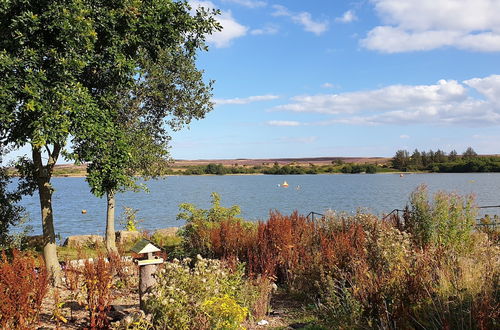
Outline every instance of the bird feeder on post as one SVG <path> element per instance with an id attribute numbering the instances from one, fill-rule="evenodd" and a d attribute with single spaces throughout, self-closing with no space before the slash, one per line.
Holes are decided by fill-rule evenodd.
<path id="1" fill-rule="evenodd" d="M 139 286 L 140 308 L 144 311 L 143 300 L 143 296 L 148 290 L 151 287 L 156 283 L 156 279 L 153 275 L 156 271 L 157 265 L 163 263 L 163 259 L 155 256 L 152 253 L 162 251 L 146 239 L 143 239 L 132 247 L 131 251 L 144 256 L 143 258 L 137 259 L 135 260 L 139 267 Z"/>

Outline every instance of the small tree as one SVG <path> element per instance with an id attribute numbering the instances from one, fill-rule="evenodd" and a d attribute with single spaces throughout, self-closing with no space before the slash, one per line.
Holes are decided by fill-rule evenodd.
<path id="1" fill-rule="evenodd" d="M 478 156 L 477 154 L 472 147 L 468 147 L 464 153 L 462 154 L 463 158 L 469 159 L 474 158 Z"/>
<path id="2" fill-rule="evenodd" d="M 409 155 L 407 150 L 398 150 L 395 155 L 392 159 L 392 166 L 397 169 L 404 171 L 406 171 L 409 161 Z"/>
<path id="3" fill-rule="evenodd" d="M 109 10 L 104 6 L 97 19 L 98 23 L 96 29 L 98 42 L 98 54 L 84 77 L 84 84 L 91 92 L 99 112 L 103 114 L 98 123 L 87 130 L 88 134 L 81 134 L 74 137 L 74 159 L 80 162 L 89 162 L 87 180 L 93 193 L 99 197 L 107 195 L 106 246 L 109 251 L 116 251 L 114 224 L 115 196 L 117 192 L 129 189 L 135 190 L 145 187 L 136 183 L 136 177 L 151 178 L 162 174 L 168 157 L 167 149 L 170 138 L 167 129 L 178 130 L 190 123 L 192 119 L 201 119 L 214 105 L 210 102 L 212 82 L 204 83 L 202 73 L 195 64 L 197 50 L 206 50 L 205 35 L 221 28 L 213 17 L 218 11 L 208 12 L 199 8 L 194 15 L 186 1 L 136 1 L 116 4 Z"/>
<path id="4" fill-rule="evenodd" d="M 458 158 L 458 154 L 456 150 L 452 150 L 449 154 L 448 159 L 449 161 L 453 162 L 457 160 Z"/>

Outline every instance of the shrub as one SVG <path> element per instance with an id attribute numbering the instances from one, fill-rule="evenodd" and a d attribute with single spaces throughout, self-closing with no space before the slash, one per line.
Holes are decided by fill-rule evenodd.
<path id="1" fill-rule="evenodd" d="M 202 303 L 201 307 L 209 316 L 211 329 L 243 329 L 241 323 L 246 319 L 248 312 L 248 308 L 240 306 L 235 299 L 226 294 L 221 297 L 215 297 L 211 299 L 208 299 Z"/>
<path id="2" fill-rule="evenodd" d="M 240 212 L 240 208 L 236 205 L 229 208 L 222 207 L 220 204 L 220 196 L 214 192 L 211 194 L 212 200 L 212 207 L 207 210 L 197 208 L 194 204 L 184 203 L 179 206 L 182 212 L 178 214 L 177 219 L 187 221 L 180 234 L 184 239 L 184 250 L 190 252 L 192 256 L 199 254 L 210 257 L 213 252 L 211 244 L 211 230 L 220 226 L 221 222 L 230 220 L 236 222 L 243 221 L 236 217 Z"/>
<path id="3" fill-rule="evenodd" d="M 421 185 L 411 194 L 410 201 L 411 206 L 409 219 L 405 225 L 407 230 L 412 234 L 414 239 L 418 246 L 425 247 L 431 244 L 445 246 L 443 247 L 465 251 L 470 248 L 471 240 L 471 235 L 475 224 L 477 213 L 473 196 L 462 197 L 454 193 L 439 192 L 434 195 L 434 203 L 430 204 L 427 187 L 425 185 Z"/>
<path id="4" fill-rule="evenodd" d="M 46 269 L 41 258 L 35 258 L 31 255 L 19 252 L 15 250 L 12 253 L 12 258 L 8 259 L 4 251 L 0 259 L 0 328 L 5 329 L 27 329 L 31 328 L 38 323 L 40 309 L 43 299 L 47 292 L 48 286 L 48 277 Z"/>
<path id="5" fill-rule="evenodd" d="M 353 296 L 352 284 L 348 283 L 344 280 L 336 280 L 328 275 L 322 279 L 320 289 L 321 299 L 318 305 L 320 313 L 320 317 L 323 323 L 330 328 L 335 329 L 358 329 L 362 328 L 362 319 L 363 307 L 359 301 Z"/>
<path id="6" fill-rule="evenodd" d="M 107 314 L 109 312 L 112 298 L 111 293 L 111 289 L 113 274 L 112 265 L 105 260 L 104 256 L 100 255 L 94 260 L 86 259 L 84 263 L 84 284 L 87 298 L 86 301 L 86 308 L 89 312 L 89 325 L 91 329 L 104 329 L 109 327 L 109 322 Z"/>
<path id="7" fill-rule="evenodd" d="M 229 324 L 228 329 L 237 329 L 242 320 L 257 300 L 248 294 L 248 287 L 251 283 L 245 281 L 243 277 L 244 271 L 242 267 L 232 270 L 217 260 L 203 259 L 200 255 L 195 262 L 193 268 L 189 267 L 193 260 L 187 258 L 182 261 L 175 260 L 171 263 L 167 263 L 164 268 L 157 275 L 157 282 L 153 290 L 145 296 L 145 309 L 152 314 L 152 321 L 155 327 L 163 329 L 208 329 L 214 325 Z M 225 305 L 217 307 L 215 303 L 225 303 Z M 259 288 L 255 286 L 253 292 L 258 292 Z"/>

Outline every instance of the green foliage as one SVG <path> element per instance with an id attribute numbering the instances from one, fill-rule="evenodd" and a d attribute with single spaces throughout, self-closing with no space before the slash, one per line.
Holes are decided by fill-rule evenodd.
<path id="1" fill-rule="evenodd" d="M 242 307 L 237 303 L 235 299 L 226 294 L 222 297 L 215 297 L 204 301 L 201 307 L 210 317 L 210 326 L 214 329 L 245 329 L 240 325 L 246 318 L 248 314 L 248 308 Z"/>
<path id="2" fill-rule="evenodd" d="M 5 167 L 1 166 L 0 167 L 0 250 L 11 247 L 15 242 L 15 237 L 9 235 L 9 228 L 23 222 L 24 220 L 24 208 L 18 204 L 22 197 L 21 190 L 13 191 L 8 188 L 11 183 L 11 179 Z M 4 150 L 0 144 L 0 165 L 2 161 L 2 157 Z"/>
<path id="3" fill-rule="evenodd" d="M 32 149 L 32 159 L 22 163 L 21 178 L 26 179 L 32 187 L 39 189 L 43 209 L 47 210 L 42 220 L 47 243 L 45 259 L 55 273 L 56 263 L 50 180 L 54 166 L 61 154 L 78 162 L 89 162 L 87 179 L 93 193 L 99 196 L 115 192 L 122 188 L 137 188 L 133 174 L 152 176 L 158 175 L 167 155 L 166 147 L 170 137 L 166 129 L 178 130 L 194 118 L 199 119 L 212 109 L 211 96 L 212 82 L 205 83 L 201 71 L 194 65 L 198 50 L 206 50 L 205 37 L 222 28 L 214 17 L 219 12 L 200 9 L 192 10 L 187 1 L 103 1 L 57 0 L 53 1 L 15 0 L 3 2 L 0 8 L 0 143 L 18 148 L 29 144 Z M 70 138 L 73 145 L 72 151 L 65 151 L 64 147 Z"/>
<path id="4" fill-rule="evenodd" d="M 222 207 L 220 204 L 220 196 L 214 192 L 211 194 L 212 200 L 212 207 L 206 210 L 197 208 L 195 205 L 188 203 L 184 203 L 179 206 L 180 212 L 177 216 L 177 220 L 184 220 L 186 223 L 180 235 L 184 238 L 184 245 L 185 251 L 189 251 L 192 255 L 201 254 L 205 256 L 210 255 L 209 253 L 211 249 L 210 244 L 210 238 L 205 235 L 207 231 L 220 225 L 223 220 L 233 220 L 237 222 L 242 221 L 241 219 L 236 217 L 241 212 L 239 206 L 235 205 L 229 208 Z"/>
<path id="5" fill-rule="evenodd" d="M 444 192 L 439 192 L 435 194 L 433 203 L 430 203 L 426 185 L 421 185 L 412 194 L 410 198 L 410 216 L 406 224 L 407 229 L 413 236 L 418 245 L 423 247 L 432 244 L 451 249 L 456 249 L 464 251 L 469 248 L 472 240 L 471 235 L 476 222 L 477 210 L 475 207 L 473 196 L 462 197 L 454 193 L 448 194 Z"/>
<path id="6" fill-rule="evenodd" d="M 170 137 L 164 124 L 176 131 L 189 123 L 193 119 L 200 119 L 212 109 L 211 96 L 212 83 L 204 84 L 201 70 L 196 69 L 195 60 L 197 51 L 206 49 L 205 36 L 221 28 L 214 17 L 218 12 L 199 9 L 192 16 L 190 6 L 184 1 L 126 1 L 119 4 L 102 3 L 94 10 L 97 41 L 92 59 L 83 78 L 85 86 L 93 92 L 92 96 L 97 106 L 96 113 L 97 121 L 86 125 L 85 134 L 75 135 L 73 139 L 75 160 L 89 163 L 87 180 L 94 194 L 98 196 L 121 189 L 140 188 L 135 182 L 134 174 L 146 177 L 155 177 L 163 173 L 168 156 L 167 147 Z"/>
<path id="7" fill-rule="evenodd" d="M 478 156 L 476 153 L 470 146 L 460 157 L 454 149 L 449 155 L 440 150 L 425 152 L 420 152 L 416 149 L 410 157 L 406 150 L 398 150 L 392 160 L 392 164 L 393 168 L 404 171 L 408 170 L 415 171 L 425 171 L 452 173 L 483 172 L 500 172 L 500 157 L 496 156 Z"/>
<path id="8" fill-rule="evenodd" d="M 318 307 L 319 311 L 319 315 L 323 323 L 333 329 L 362 329 L 362 318 L 363 306 L 353 296 L 352 291 L 349 286 L 345 281 L 337 280 L 327 275 L 320 283 L 320 291 L 321 299 Z"/>
<path id="9" fill-rule="evenodd" d="M 138 224 L 142 222 L 144 220 L 138 219 L 137 218 L 137 214 L 138 210 L 130 207 L 124 207 L 124 212 L 121 217 L 120 224 L 124 226 L 127 231 L 138 231 Z"/>
<path id="10" fill-rule="evenodd" d="M 227 173 L 226 168 L 221 164 L 217 164 L 211 163 L 207 165 L 206 166 L 204 173 L 205 171 L 205 174 L 212 174 L 219 175 L 223 175 Z"/>
<path id="11" fill-rule="evenodd" d="M 243 277 L 243 269 L 240 267 L 235 270 L 228 268 L 218 260 L 204 259 L 198 255 L 191 269 L 192 259 L 186 259 L 166 264 L 164 269 L 160 270 L 157 276 L 157 282 L 153 290 L 145 298 L 145 307 L 152 316 L 152 322 L 157 329 L 206 329 L 215 328 L 219 325 L 224 329 L 240 329 L 240 324 L 245 318 L 248 313 L 248 307 L 241 304 L 246 300 L 243 294 L 243 289 L 247 284 Z"/>
<path id="12" fill-rule="evenodd" d="M 373 174 L 377 172 L 377 166 L 376 166 L 372 164 L 347 164 L 342 166 L 341 171 L 343 173 L 349 174 L 347 173 L 353 174 L 364 173 Z"/>

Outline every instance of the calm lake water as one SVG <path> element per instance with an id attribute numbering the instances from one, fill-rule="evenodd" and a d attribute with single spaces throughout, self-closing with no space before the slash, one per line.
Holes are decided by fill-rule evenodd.
<path id="1" fill-rule="evenodd" d="M 328 210 L 354 212 L 361 207 L 372 213 L 379 214 L 387 213 L 396 208 L 404 208 L 410 194 L 419 184 L 427 184 L 431 192 L 440 190 L 453 191 L 463 194 L 475 194 L 479 205 L 500 205 L 500 173 L 471 173 L 467 174 L 412 174 L 401 177 L 397 174 L 357 175 L 309 175 L 287 176 L 259 175 L 225 176 L 173 176 L 160 180 L 147 182 L 150 192 L 125 192 L 117 195 L 117 230 L 122 226 L 118 224 L 124 205 L 138 210 L 137 217 L 144 220 L 139 226 L 143 229 L 153 230 L 159 228 L 174 226 L 181 226 L 184 222 L 175 220 L 182 202 L 194 203 L 199 207 L 206 208 L 210 206 L 210 192 L 218 192 L 221 196 L 223 206 L 240 205 L 244 219 L 255 220 L 265 220 L 270 210 L 275 209 L 286 214 L 296 210 L 303 214 L 307 214 L 312 211 L 322 213 Z M 103 234 L 105 229 L 106 201 L 95 197 L 89 193 L 89 187 L 83 178 L 53 178 L 52 182 L 56 190 L 53 196 L 53 202 L 56 232 L 63 238 L 69 235 L 88 234 Z M 23 199 L 23 204 L 29 212 L 34 235 L 41 233 L 41 226 L 38 195 Z M 500 214 L 500 208 L 486 210 L 490 214 Z M 288 188 L 278 187 L 285 179 L 289 184 Z M 81 214 L 82 209 L 86 209 L 88 214 Z"/>

